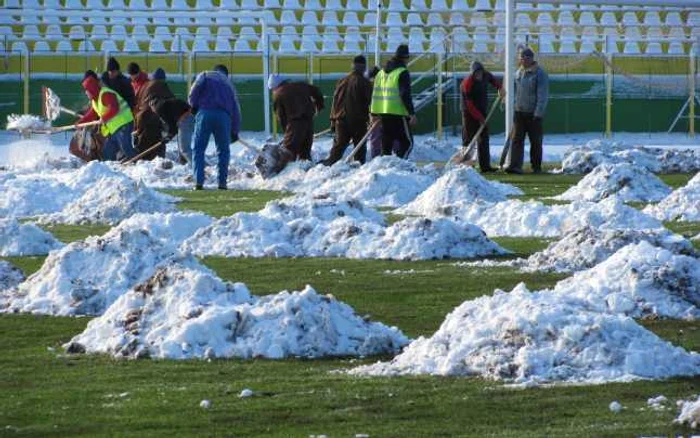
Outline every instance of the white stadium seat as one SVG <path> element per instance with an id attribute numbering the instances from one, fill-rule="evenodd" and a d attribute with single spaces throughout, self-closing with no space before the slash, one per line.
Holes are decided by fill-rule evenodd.
<path id="1" fill-rule="evenodd" d="M 388 10 L 393 11 L 402 11 L 406 10 L 406 8 L 403 2 L 403 0 L 389 0 L 389 3 Z"/>
<path id="2" fill-rule="evenodd" d="M 130 0 L 129 4 L 129 8 L 130 10 L 139 11 L 143 11 L 148 9 L 146 4 L 144 0 Z"/>
<path id="3" fill-rule="evenodd" d="M 141 52 L 141 50 L 140 46 L 136 40 L 132 38 L 127 38 L 124 42 L 123 52 Z"/>
<path id="4" fill-rule="evenodd" d="M 485 14 L 481 12 L 476 12 L 470 15 L 470 25 L 473 26 L 487 26 L 489 25 L 489 21 Z"/>
<path id="5" fill-rule="evenodd" d="M 632 12 L 627 12 L 623 14 L 622 23 L 625 25 L 635 25 L 639 24 L 639 22 L 636 13 Z"/>
<path id="6" fill-rule="evenodd" d="M 231 44 L 229 39 L 225 37 L 217 37 L 215 43 L 214 51 L 217 52 L 231 52 L 232 50 Z"/>
<path id="7" fill-rule="evenodd" d="M 316 14 L 316 12 L 307 10 L 303 13 L 301 21 L 304 25 L 318 25 L 318 18 Z"/>
<path id="8" fill-rule="evenodd" d="M 658 42 L 650 42 L 649 44 L 648 42 L 646 49 L 645 54 L 662 54 L 663 52 L 661 44 Z"/>
<path id="9" fill-rule="evenodd" d="M 335 26 L 341 24 L 341 23 L 335 10 L 327 10 L 323 12 L 322 21 L 323 25 L 328 26 Z"/>
<path id="10" fill-rule="evenodd" d="M 457 28 L 453 30 L 452 39 L 452 51 L 456 53 L 467 53 L 470 40 L 469 36 L 465 28 Z"/>
<path id="11" fill-rule="evenodd" d="M 302 39 L 307 39 L 316 42 L 320 42 L 321 38 L 316 27 L 314 26 L 305 26 L 302 31 Z"/>
<path id="12" fill-rule="evenodd" d="M 118 47 L 115 41 L 111 40 L 107 40 L 103 41 L 100 47 L 100 52 L 105 52 L 114 53 L 119 51 Z"/>
<path id="13" fill-rule="evenodd" d="M 36 53 L 41 53 L 50 52 L 51 50 L 50 46 L 49 46 L 48 42 L 44 41 L 37 41 L 34 46 L 33 48 L 33 52 Z"/>
<path id="14" fill-rule="evenodd" d="M 676 41 L 669 43 L 669 47 L 667 52 L 668 54 L 681 55 L 685 54 L 685 51 L 682 43 L 677 41 Z"/>
<path id="15" fill-rule="evenodd" d="M 73 50 L 72 44 L 67 40 L 61 40 L 63 41 L 59 41 L 56 47 L 55 51 L 58 53 L 72 52 Z M 14 49 L 14 44 L 13 47 Z"/>
<path id="16" fill-rule="evenodd" d="M 688 14 L 687 21 L 687 25 L 691 27 L 700 27 L 700 11 L 693 11 Z"/>
<path id="17" fill-rule="evenodd" d="M 369 12 L 364 15 L 363 20 L 363 25 L 368 26 L 373 26 L 376 24 L 377 14 L 374 12 Z"/>
<path id="18" fill-rule="evenodd" d="M 69 38 L 72 39 L 84 39 L 86 38 L 86 34 L 84 28 L 81 26 L 71 26 L 70 30 L 69 31 Z"/>
<path id="19" fill-rule="evenodd" d="M 283 9 L 286 10 L 297 10 L 302 9 L 302 8 L 298 0 L 283 0 Z"/>
<path id="20" fill-rule="evenodd" d="M 170 47 L 170 51 L 172 52 L 176 52 L 176 53 L 188 51 L 189 49 L 187 46 L 187 42 L 184 40 L 180 38 L 175 38 L 172 43 Z"/>
<path id="21" fill-rule="evenodd" d="M 442 11 L 447 10 L 449 9 L 447 5 L 446 0 L 432 0 L 431 5 L 431 10 L 436 11 Z"/>
<path id="22" fill-rule="evenodd" d="M 280 8 L 281 6 L 280 1 L 278 0 L 264 0 L 263 4 L 264 6 L 264 8 Z M 206 0 L 209 1 L 211 0 Z"/>
<path id="23" fill-rule="evenodd" d="M 413 11 L 426 11 L 429 9 L 426 3 L 426 0 L 411 0 L 411 4 L 410 9 Z"/>
<path id="24" fill-rule="evenodd" d="M 573 26 L 576 24 L 573 15 L 570 11 L 566 10 L 560 12 L 557 22 L 559 26 Z"/>
<path id="25" fill-rule="evenodd" d="M 39 31 L 38 26 L 34 25 L 26 25 L 23 29 L 22 38 L 25 40 L 37 40 L 41 39 L 41 35 Z"/>
<path id="26" fill-rule="evenodd" d="M 414 13 L 408 13 L 406 21 L 406 25 L 410 27 L 417 26 L 423 26 L 425 22 L 423 22 L 420 14 Z"/>
<path id="27" fill-rule="evenodd" d="M 345 12 L 343 19 L 343 24 L 346 26 L 359 26 L 361 23 L 356 12 L 352 11 L 348 11 L 350 12 Z"/>
<path id="28" fill-rule="evenodd" d="M 124 0 L 107 0 L 107 8 L 109 9 L 118 10 L 122 10 L 126 9 L 126 4 L 125 6 Z M 100 1 L 102 0 L 97 0 Z"/>
<path id="29" fill-rule="evenodd" d="M 44 39 L 51 41 L 57 41 L 62 39 L 63 35 L 60 26 L 56 24 L 49 24 L 45 30 Z M 96 27 L 98 26 L 95 26 L 92 28 Z"/>
<path id="30" fill-rule="evenodd" d="M 195 37 L 192 48 L 193 53 L 194 52 L 210 52 L 211 50 L 209 43 L 206 37 L 200 37 Z"/>
<path id="31" fill-rule="evenodd" d="M 297 50 L 296 45 L 294 40 L 290 38 L 281 38 L 280 41 L 279 48 L 278 46 L 278 51 L 282 53 L 295 53 Z"/>
<path id="32" fill-rule="evenodd" d="M 579 51 L 580 53 L 585 54 L 593 53 L 594 51 L 598 51 L 597 44 L 595 41 L 591 40 L 584 40 L 581 44 Z"/>
<path id="33" fill-rule="evenodd" d="M 626 54 L 640 54 L 641 52 L 638 43 L 633 41 L 627 41 L 626 43 L 625 41 L 623 53 Z"/>
<path id="34" fill-rule="evenodd" d="M 490 0 L 477 0 L 475 4 L 475 9 L 480 10 L 491 10 L 491 7 Z M 499 8 L 496 6 L 494 9 L 498 10 Z"/>
<path id="35" fill-rule="evenodd" d="M 67 9 L 84 9 L 84 6 L 80 0 L 65 0 L 64 8 Z"/>
<path id="36" fill-rule="evenodd" d="M 528 14 L 524 13 L 517 13 L 516 16 L 515 22 L 516 26 L 523 26 L 528 27 L 532 25 L 532 22 Z"/>
<path id="37" fill-rule="evenodd" d="M 429 52 L 444 53 L 446 49 L 446 43 L 445 39 L 447 32 L 442 28 L 436 27 L 431 29 L 429 41 L 430 48 Z"/>
<path id="38" fill-rule="evenodd" d="M 601 17 L 600 24 L 606 26 L 616 26 L 618 23 L 614 13 L 610 12 L 604 12 Z"/>
<path id="39" fill-rule="evenodd" d="M 284 25 L 293 24 L 298 24 L 299 22 L 297 19 L 295 12 L 291 10 L 283 10 L 280 19 L 280 23 Z"/>
<path id="40" fill-rule="evenodd" d="M 579 24 L 585 26 L 593 26 L 597 25 L 597 22 L 593 13 L 588 11 L 584 12 L 582 12 L 579 17 Z"/>
<path id="41" fill-rule="evenodd" d="M 362 11 L 366 10 L 361 1 L 362 0 L 347 0 L 346 9 L 345 7 L 346 10 L 357 11 Z"/>
<path id="42" fill-rule="evenodd" d="M 96 51 L 94 46 L 91 41 L 87 40 L 84 40 L 79 42 L 78 47 L 78 51 L 81 52 L 94 52 Z"/>
<path id="43" fill-rule="evenodd" d="M 387 14 L 386 21 L 386 26 L 403 26 L 404 24 L 400 14 L 396 12 L 391 12 Z M 324 22 L 325 24 L 325 19 Z"/>
<path id="44" fill-rule="evenodd" d="M 233 39 L 234 35 L 232 30 L 230 27 L 222 26 L 223 27 L 218 27 L 216 33 L 217 38 L 222 37 Z"/>
<path id="45" fill-rule="evenodd" d="M 452 26 L 463 26 L 467 23 L 465 19 L 464 14 L 455 12 L 450 14 L 449 24 Z"/>
<path id="46" fill-rule="evenodd" d="M 352 53 L 354 54 L 359 53 L 363 51 L 361 43 L 361 41 L 352 40 L 348 40 L 347 37 L 344 41 L 343 46 L 343 52 L 346 53 Z"/>
<path id="47" fill-rule="evenodd" d="M 554 25 L 554 21 L 551 14 L 549 13 L 539 13 L 537 17 L 536 24 L 539 26 L 550 26 Z"/>
<path id="48" fill-rule="evenodd" d="M 316 43 L 315 39 L 308 37 L 305 34 L 302 38 L 300 50 L 303 52 L 316 52 L 318 49 L 317 43 Z"/>
<path id="49" fill-rule="evenodd" d="M 167 51 L 162 40 L 155 38 L 150 41 L 149 46 L 149 52 L 152 53 L 163 53 L 167 52 Z"/>
<path id="50" fill-rule="evenodd" d="M 422 53 L 425 51 L 425 47 L 426 39 L 422 29 L 418 28 L 411 28 L 409 32 L 408 42 L 409 48 L 409 53 Z"/>
<path id="51" fill-rule="evenodd" d="M 430 27 L 435 26 L 443 26 L 444 24 L 443 20 L 440 14 L 436 13 L 430 13 L 428 16 L 426 25 Z"/>
<path id="52" fill-rule="evenodd" d="M 660 16 L 658 12 L 656 11 L 649 11 L 645 13 L 643 20 L 644 20 L 644 24 L 652 26 L 658 26 L 662 24 Z"/>
<path id="53" fill-rule="evenodd" d="M 680 13 L 676 12 L 669 12 L 666 17 L 665 22 L 666 26 L 683 26 L 683 22 Z"/>
<path id="54" fill-rule="evenodd" d="M 453 0 L 452 3 L 451 9 L 454 11 L 461 12 L 465 12 L 470 10 L 471 9 L 468 4 L 466 0 Z"/>
<path id="55" fill-rule="evenodd" d="M 162 41 L 170 41 L 173 39 L 173 35 L 170 32 L 169 28 L 164 26 L 159 26 L 155 28 L 154 32 L 154 36 Z"/>
<path id="56" fill-rule="evenodd" d="M 260 8 L 260 6 L 257 1 L 258 0 L 241 0 L 241 4 L 240 8 L 244 10 L 256 10 Z"/>

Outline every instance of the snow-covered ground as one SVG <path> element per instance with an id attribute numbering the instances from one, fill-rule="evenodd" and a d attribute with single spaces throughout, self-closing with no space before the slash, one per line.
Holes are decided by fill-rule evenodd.
<path id="1" fill-rule="evenodd" d="M 700 172 L 689 181 L 687 185 L 674 191 L 660 202 L 657 204 L 647 206 L 644 210 L 644 212 L 660 220 L 667 221 L 679 220 L 680 221 L 700 221 Z"/>
<path id="2" fill-rule="evenodd" d="M 15 218 L 8 218 L 4 219 L 0 219 L 0 256 L 21 256 L 44 255 L 49 253 L 49 251 L 60 248 L 63 244 L 55 239 L 53 235 L 31 223 L 19 223 Z"/>
<path id="3" fill-rule="evenodd" d="M 0 294 L 6 291 L 14 288 L 26 279 L 21 271 L 10 263 L 4 260 L 0 260 Z"/>
<path id="4" fill-rule="evenodd" d="M 289 357 L 359 356 L 395 353 L 409 341 L 398 329 L 367 320 L 355 314 L 352 308 L 330 296 L 319 294 L 309 286 L 298 292 L 284 292 L 259 298 L 251 295 L 243 283 L 226 283 L 191 257 L 160 268 L 150 277 L 119 298 L 102 316 L 91 321 L 83 333 L 75 337 L 67 346 L 68 351 L 112 354 L 117 357 L 149 357 L 165 359 L 210 358 L 251 358 L 262 357 L 274 359 Z"/>

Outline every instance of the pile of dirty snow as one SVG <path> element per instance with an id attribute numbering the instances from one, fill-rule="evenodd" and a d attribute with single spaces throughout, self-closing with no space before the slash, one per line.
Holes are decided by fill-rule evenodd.
<path id="1" fill-rule="evenodd" d="M 61 242 L 57 241 L 51 233 L 47 232 L 31 223 L 22 224 L 13 218 L 0 218 L 0 256 L 21 256 L 44 255 L 62 246 Z"/>
<path id="2" fill-rule="evenodd" d="M 568 149 L 562 158 L 562 172 L 575 174 L 588 173 L 601 164 L 607 164 L 628 163 L 655 173 L 683 173 L 696 172 L 700 170 L 700 152 L 697 148 L 684 150 L 653 148 L 638 146 L 633 146 L 622 143 L 605 140 L 593 140 L 582 146 L 578 146 Z"/>
<path id="3" fill-rule="evenodd" d="M 636 318 L 654 318 L 695 319 L 700 317 L 700 259 L 689 256 L 676 254 L 666 249 L 653 246 L 645 241 L 623 247 L 603 262 L 590 269 L 576 273 L 572 276 L 557 283 L 551 292 L 576 303 L 590 311 L 624 314 Z"/>
<path id="4" fill-rule="evenodd" d="M 66 347 L 69 352 L 107 353 L 116 357 L 173 359 L 208 358 L 251 358 L 262 357 L 276 359 L 290 357 L 359 356 L 395 353 L 409 341 L 398 329 L 371 322 L 356 315 L 352 308 L 330 296 L 319 295 L 309 285 L 301 292 L 281 292 L 275 295 L 259 298 L 251 296 L 243 283 L 224 283 L 215 274 L 192 259 L 187 259 L 160 268 L 150 277 L 119 298 L 102 316 L 91 321 L 84 332 L 74 338 Z"/>
<path id="5" fill-rule="evenodd" d="M 700 221 L 700 172 L 689 181 L 687 185 L 674 191 L 660 202 L 654 205 L 650 205 L 645 208 L 644 212 L 660 220 L 667 221 Z"/>
<path id="6" fill-rule="evenodd" d="M 675 424 L 687 425 L 695 430 L 700 424 L 700 396 L 695 400 L 683 400 L 678 403 L 681 410 L 680 414 L 674 421 Z"/>
<path id="7" fill-rule="evenodd" d="M 19 115 L 17 114 L 11 114 L 7 116 L 7 121 L 6 130 L 17 130 L 21 131 L 28 130 L 44 130 L 50 128 L 52 124 L 39 116 L 28 114 Z"/>
<path id="8" fill-rule="evenodd" d="M 435 220 L 410 218 L 387 226 L 381 214 L 355 200 L 341 201 L 303 197 L 297 197 L 270 202 L 258 213 L 238 213 L 222 219 L 199 231 L 182 245 L 183 250 L 200 256 L 215 255 L 230 257 L 333 257 L 399 259 L 404 260 L 476 257 L 500 254 L 507 252 L 486 237 L 482 230 L 470 224 L 458 223 L 448 219 Z"/>
<path id="9" fill-rule="evenodd" d="M 15 267 L 10 263 L 4 260 L 0 260 L 0 293 L 14 288 L 18 285 L 25 280 L 23 272 L 19 269 Z"/>
<path id="10" fill-rule="evenodd" d="M 37 222 L 44 223 L 56 223 L 75 224 L 98 223 L 115 225 L 124 219 L 138 213 L 167 213 L 175 210 L 174 204 L 179 198 L 157 192 L 140 182 L 135 181 L 125 176 L 121 175 L 117 177 L 100 179 L 87 189 L 83 195 L 67 205 L 61 212 L 39 217 Z"/>
<path id="11" fill-rule="evenodd" d="M 439 329 L 432 337 L 416 339 L 390 362 L 364 366 L 349 371 L 353 375 L 388 375 L 421 374 L 463 376 L 480 376 L 519 385 L 531 385 L 563 382 L 585 384 L 626 381 L 641 379 L 660 379 L 675 376 L 688 376 L 700 374 L 700 355 L 690 353 L 663 340 L 627 316 L 586 311 L 574 303 L 563 301 L 560 296 L 545 292 L 530 292 L 521 284 L 508 294 L 498 290 L 493 296 L 485 296 L 465 302 L 449 314 Z"/>
<path id="12" fill-rule="evenodd" d="M 625 204 L 614 196 L 597 203 L 583 201 L 562 205 L 549 206 L 536 201 L 509 200 L 497 203 L 483 203 L 457 204 L 445 207 L 440 211 L 427 215 L 431 217 L 447 216 L 479 226 L 490 236 L 535 237 L 556 237 L 587 226 L 603 229 L 634 229 L 638 230 L 662 228 L 662 224 L 655 219 Z"/>
<path id="13" fill-rule="evenodd" d="M 628 202 L 636 201 L 640 202 L 659 201 L 670 193 L 671 189 L 656 176 L 643 168 L 626 163 L 618 164 L 602 164 L 598 166 L 575 185 L 562 194 L 554 197 L 553 199 L 573 201 L 583 200 L 596 202 L 612 196 L 618 197 L 622 200 Z"/>
<path id="14" fill-rule="evenodd" d="M 120 296 L 130 288 L 151 276 L 160 263 L 167 263 L 178 251 L 178 246 L 198 229 L 211 224 L 212 218 L 202 214 L 163 214 L 143 215 L 139 214 L 131 217 L 102 236 L 92 236 L 83 241 L 75 242 L 50 253 L 40 270 L 32 275 L 13 293 L 0 297 L 0 312 L 25 312 L 56 315 L 99 315 Z"/>
<path id="15" fill-rule="evenodd" d="M 600 229 L 596 227 L 585 227 L 568 234 L 558 241 L 552 243 L 545 249 L 532 255 L 522 263 L 522 270 L 529 271 L 574 272 L 592 267 L 604 261 L 620 249 L 630 244 L 645 241 L 654 246 L 667 249 L 675 254 L 693 255 L 697 254 L 691 242 L 683 237 L 667 230 L 636 230 L 628 229 L 610 230 Z"/>
<path id="16" fill-rule="evenodd" d="M 458 166 L 449 170 L 427 189 L 411 202 L 398 210 L 397 213 L 404 214 L 420 214 L 427 215 L 435 211 L 439 211 L 446 206 L 461 203 L 467 204 L 479 201 L 488 202 L 496 202 L 505 201 L 507 196 L 524 194 L 521 190 L 509 184 L 488 181 L 471 167 Z"/>

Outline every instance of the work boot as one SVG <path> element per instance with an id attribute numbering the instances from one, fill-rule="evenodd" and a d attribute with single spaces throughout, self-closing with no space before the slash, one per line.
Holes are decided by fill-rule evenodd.
<path id="1" fill-rule="evenodd" d="M 534 174 L 540 174 L 542 173 L 542 169 L 538 167 L 534 168 L 532 170 L 533 175 Z"/>
<path id="2" fill-rule="evenodd" d="M 203 185 L 198 184 L 196 185 L 195 186 L 193 190 L 197 191 L 202 190 L 203 190 Z"/>
<path id="3" fill-rule="evenodd" d="M 486 168 L 480 169 L 480 172 L 483 173 L 491 173 L 496 172 L 497 169 L 493 167 L 490 167 Z"/>
<path id="4" fill-rule="evenodd" d="M 510 174 L 523 174 L 523 172 L 521 169 L 509 168 L 505 168 L 504 171 L 505 173 Z"/>
<path id="5" fill-rule="evenodd" d="M 219 185 L 218 188 L 218 190 L 227 190 L 227 186 L 225 185 Z"/>

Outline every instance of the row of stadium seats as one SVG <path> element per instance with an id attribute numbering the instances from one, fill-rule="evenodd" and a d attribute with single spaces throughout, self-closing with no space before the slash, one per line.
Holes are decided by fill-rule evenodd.
<path id="1" fill-rule="evenodd" d="M 198 53 L 215 52 L 234 52 L 247 53 L 261 50 L 259 40 L 217 38 L 212 40 L 198 38 L 190 42 L 152 40 L 148 43 L 139 42 L 133 39 L 128 39 L 122 42 L 108 40 L 94 43 L 89 40 L 72 42 L 67 40 L 49 42 L 44 40 L 34 42 L 30 49 L 35 54 L 89 52 L 138 52 L 165 53 L 194 51 Z M 281 53 L 356 53 L 375 50 L 371 40 L 367 41 L 349 39 L 339 40 L 325 38 L 320 42 L 305 38 L 299 41 L 289 38 L 283 38 L 272 44 L 272 49 Z M 690 49 L 690 43 L 671 42 L 665 50 L 661 43 L 649 43 L 641 45 L 635 42 L 625 42 L 615 46 L 614 53 L 635 54 L 663 54 L 680 55 L 687 54 Z M 603 44 L 599 42 L 585 41 L 581 42 L 571 41 L 548 42 L 542 41 L 532 46 L 540 53 L 584 54 L 602 50 Z M 502 51 L 502 44 L 463 40 L 451 42 L 450 51 L 454 53 L 492 53 Z M 384 51 L 392 51 L 398 44 L 408 42 L 410 51 L 414 53 L 434 52 L 439 51 L 429 42 L 414 40 L 388 40 L 381 45 Z M 26 52 L 30 50 L 28 43 L 23 41 L 14 41 L 8 49 L 13 52 Z M 0 43 L 0 51 L 5 51 L 4 43 Z M 443 46 L 438 42 L 438 48 Z"/>

